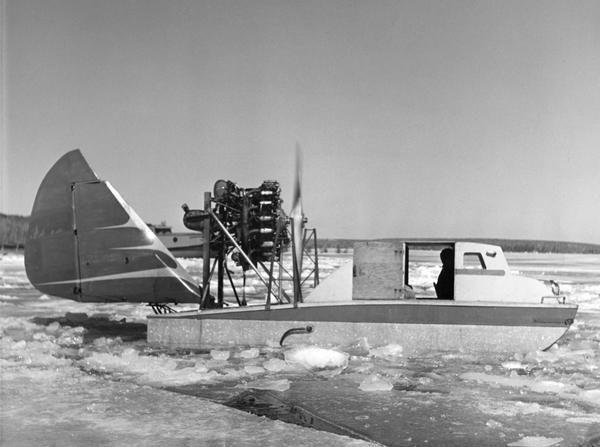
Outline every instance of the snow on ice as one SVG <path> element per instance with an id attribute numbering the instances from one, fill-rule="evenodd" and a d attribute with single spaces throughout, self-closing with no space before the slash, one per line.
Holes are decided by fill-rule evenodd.
<path id="1" fill-rule="evenodd" d="M 399 440 L 409 445 L 444 445 L 579 446 L 600 432 L 600 256 L 531 257 L 522 254 L 516 257 L 516 267 L 521 274 L 557 279 L 569 300 L 581 305 L 574 327 L 560 343 L 546 352 L 533 352 L 523 355 L 469 355 L 461 353 L 431 353 L 415 359 L 405 356 L 400 345 L 323 348 L 314 345 L 283 349 L 278 346 L 253 346 L 197 352 L 151 349 L 142 338 L 129 338 L 127 332 L 118 332 L 124 323 L 144 323 L 149 310 L 145 305 L 78 303 L 36 293 L 25 279 L 22 255 L 0 259 L 0 368 L 3 384 L 0 397 L 3 404 L 2 429 L 7 445 L 72 444 L 133 445 L 188 445 L 200 439 L 210 444 L 249 445 L 368 445 L 362 441 L 256 417 L 201 398 L 165 391 L 180 387 L 230 393 L 251 388 L 281 394 L 282 398 L 304 402 L 318 414 L 392 445 Z M 419 288 L 428 289 L 440 269 L 433 255 L 414 267 Z M 323 271 L 329 272 L 344 259 L 323 256 Z M 92 323 L 102 318 L 111 333 L 95 329 Z M 187 269 L 198 272 L 198 260 L 185 260 Z"/>

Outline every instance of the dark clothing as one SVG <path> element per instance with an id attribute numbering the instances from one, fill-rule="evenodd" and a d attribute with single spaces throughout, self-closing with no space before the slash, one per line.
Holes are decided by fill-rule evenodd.
<path id="1" fill-rule="evenodd" d="M 453 299 L 454 287 L 454 267 L 444 266 L 443 267 L 438 277 L 437 285 L 436 283 L 435 288 L 438 299 Z"/>
<path id="2" fill-rule="evenodd" d="M 433 284 L 434 285 L 438 299 L 454 299 L 454 251 L 450 248 L 446 248 L 441 251 L 440 256 L 443 266 L 438 278 L 438 282 Z"/>

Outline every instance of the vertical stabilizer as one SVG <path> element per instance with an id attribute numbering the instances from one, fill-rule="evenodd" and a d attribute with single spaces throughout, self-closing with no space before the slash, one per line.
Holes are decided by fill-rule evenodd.
<path id="1" fill-rule="evenodd" d="M 200 302 L 200 291 L 194 281 L 142 220 L 111 185 L 97 177 L 79 150 L 74 150 L 61 157 L 49 171 L 40 185 L 32 210 L 25 250 L 25 265 L 28 278 L 36 288 L 45 293 L 79 301 L 122 301 L 159 303 L 164 302 Z"/>

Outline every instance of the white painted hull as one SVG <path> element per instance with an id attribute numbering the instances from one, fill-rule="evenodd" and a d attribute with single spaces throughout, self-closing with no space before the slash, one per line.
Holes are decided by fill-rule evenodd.
<path id="1" fill-rule="evenodd" d="M 174 256 L 191 258 L 196 257 L 202 257 L 203 235 L 198 233 L 170 233 L 168 234 L 158 234 L 158 238 Z"/>
<path id="2" fill-rule="evenodd" d="M 251 309 L 212 311 L 182 315 L 176 314 L 151 316 L 148 320 L 148 340 L 150 344 L 174 348 L 205 349 L 219 346 L 250 345 L 257 346 L 278 344 L 284 333 L 290 329 L 312 327 L 312 332 L 292 335 L 286 338 L 285 344 L 314 344 L 322 346 L 347 346 L 366 341 L 369 346 L 380 346 L 392 343 L 401 345 L 408 356 L 435 350 L 473 352 L 527 352 L 547 349 L 565 334 L 576 311 L 576 306 L 562 305 L 540 305 L 544 321 L 539 320 L 535 306 L 505 305 L 500 311 L 498 305 L 465 305 L 430 303 L 389 303 L 382 303 L 304 306 L 301 313 L 286 306 L 281 309 L 274 308 L 269 311 Z M 333 309 L 346 314 L 348 320 L 356 319 L 356 312 L 370 313 L 374 321 L 328 321 L 323 315 Z M 471 312 L 486 312 L 486 316 L 473 324 L 468 324 L 455 317 L 467 309 Z M 512 313 L 521 315 L 531 313 L 531 325 L 523 317 L 514 325 L 501 321 Z M 405 318 L 398 322 L 383 321 L 382 315 L 387 315 L 400 312 Z M 504 312 L 504 316 L 497 321 L 489 318 L 490 314 Z M 422 321 L 429 313 L 434 324 Z M 296 313 L 298 319 L 286 318 Z M 374 315 L 373 308 L 381 312 Z M 555 322 L 548 321 L 555 316 Z"/>
<path id="3" fill-rule="evenodd" d="M 292 335 L 285 339 L 285 344 L 311 344 L 323 346 L 348 346 L 365 340 L 369 346 L 380 346 L 392 343 L 401 345 L 405 354 L 412 355 L 435 350 L 474 352 L 526 352 L 547 349 L 566 333 L 567 328 L 547 327 L 508 327 L 469 325 L 452 325 L 349 323 L 329 323 L 286 321 L 278 322 L 223 320 L 189 320 L 177 321 L 177 327 L 172 327 L 173 321 L 157 320 L 150 320 L 148 332 L 148 342 L 153 345 L 176 348 L 203 349 L 220 346 L 246 346 L 277 345 L 284 332 L 291 328 L 311 325 L 315 330 L 309 334 Z"/>

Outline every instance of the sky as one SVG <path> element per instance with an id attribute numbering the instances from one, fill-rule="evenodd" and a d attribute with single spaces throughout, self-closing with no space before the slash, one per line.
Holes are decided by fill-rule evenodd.
<path id="1" fill-rule="evenodd" d="M 0 212 L 29 215 L 40 180 L 63 153 L 79 147 L 99 177 L 109 180 L 146 222 L 164 221 L 182 231 L 182 202 L 201 209 L 204 194 L 220 178 L 232 180 L 242 187 L 256 187 L 265 179 L 280 180 L 287 211 L 291 205 L 296 143 L 302 147 L 304 212 L 321 237 L 360 238 L 405 237 L 485 237 L 600 242 L 600 1 L 363 1 L 33 0 L 2 0 L 2 127 Z"/>

